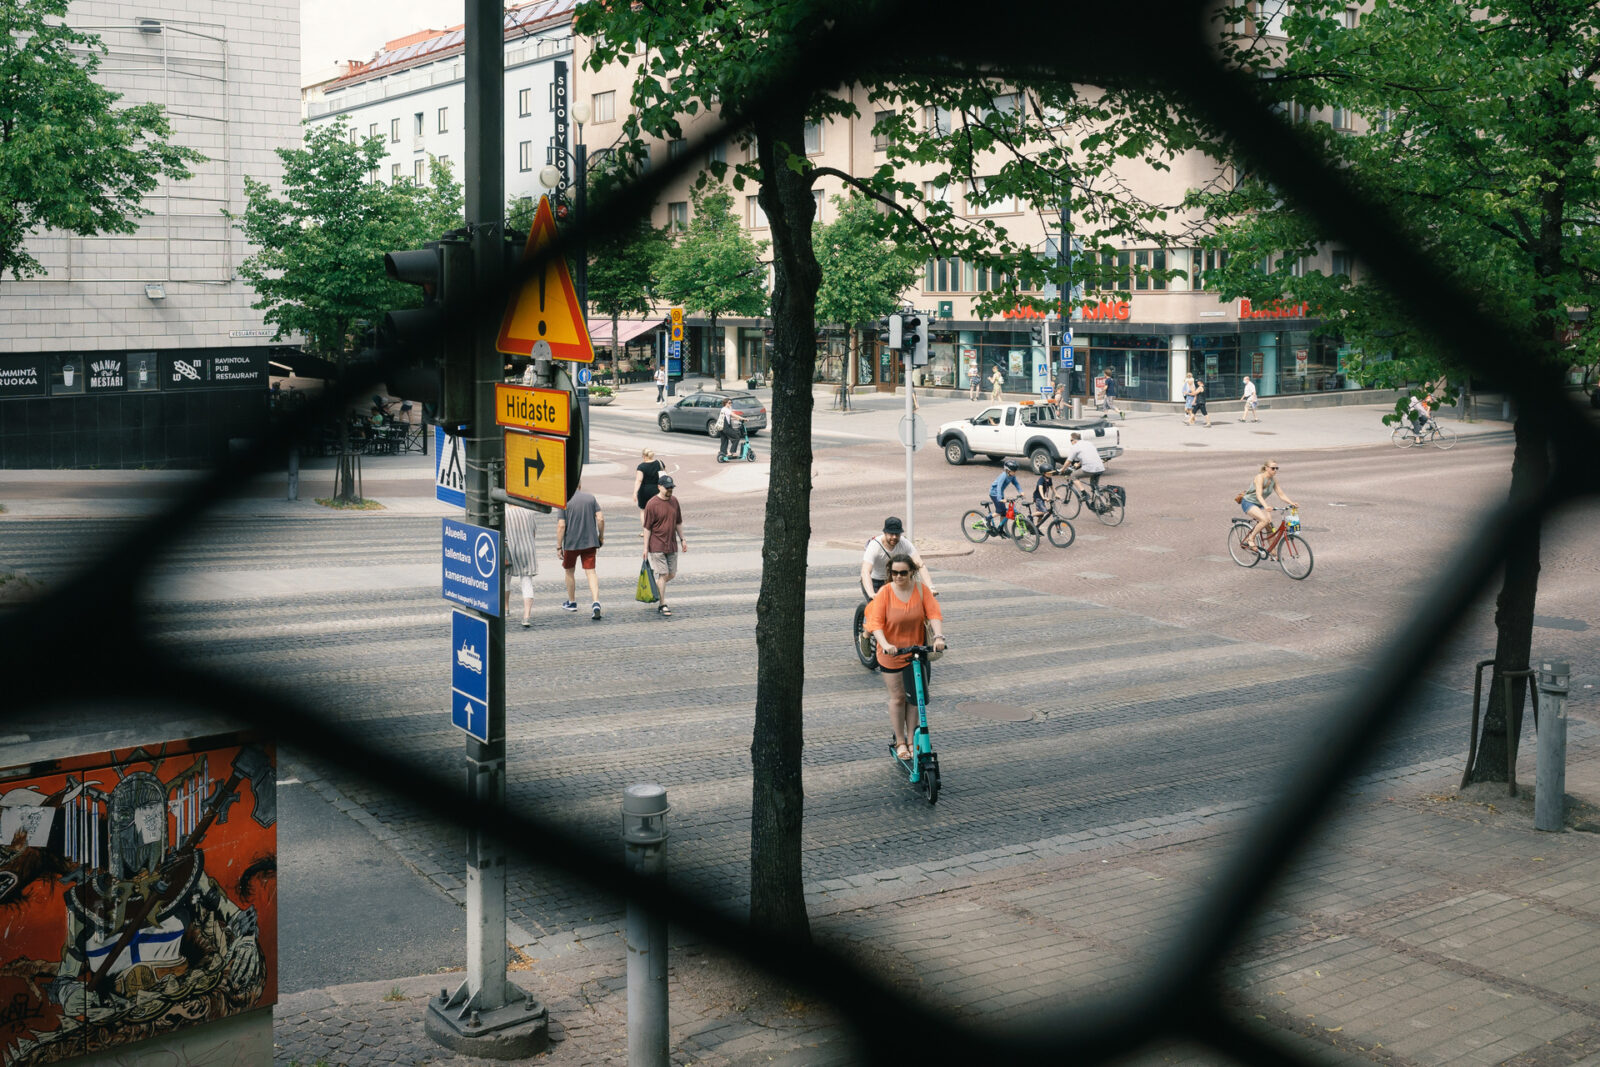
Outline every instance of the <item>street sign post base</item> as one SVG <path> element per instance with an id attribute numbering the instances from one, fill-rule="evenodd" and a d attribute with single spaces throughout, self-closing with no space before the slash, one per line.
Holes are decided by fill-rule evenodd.
<path id="1" fill-rule="evenodd" d="M 487 1059 L 508 1060 L 532 1057 L 546 1050 L 549 1044 L 547 1008 L 525 991 L 507 981 L 506 991 L 512 1002 L 496 1009 L 481 1011 L 472 1008 L 464 986 L 447 1000 L 443 995 L 429 999 L 424 1021 L 425 1032 L 433 1041 L 454 1052 Z"/>

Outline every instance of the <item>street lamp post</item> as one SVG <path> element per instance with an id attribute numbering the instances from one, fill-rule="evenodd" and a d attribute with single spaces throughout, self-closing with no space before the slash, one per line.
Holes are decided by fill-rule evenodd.
<path id="1" fill-rule="evenodd" d="M 548 164 L 539 171 L 539 181 L 544 188 L 553 192 L 559 188 L 569 160 L 572 164 L 572 176 L 575 187 L 573 222 L 581 227 L 586 220 L 586 188 L 587 150 L 583 138 L 583 127 L 589 117 L 589 104 L 579 101 L 570 105 L 570 113 L 577 125 L 577 138 L 570 151 L 564 143 L 552 146 L 561 166 Z M 587 263 L 586 240 L 580 238 L 575 249 L 576 267 L 574 281 L 579 307 L 587 325 Z M 589 463 L 589 394 L 587 386 L 579 384 L 577 388 L 580 421 L 583 426 L 583 463 Z M 615 358 L 615 341 L 613 341 L 613 358 Z"/>

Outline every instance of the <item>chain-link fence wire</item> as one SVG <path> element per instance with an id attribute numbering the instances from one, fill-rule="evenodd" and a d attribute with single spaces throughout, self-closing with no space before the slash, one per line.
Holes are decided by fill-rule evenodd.
<path id="1" fill-rule="evenodd" d="M 1256 817 L 1156 964 L 1118 995 L 1088 998 L 1046 1018 L 996 1031 L 909 997 L 838 950 L 758 929 L 669 884 L 643 888 L 610 851 L 597 850 L 553 812 L 500 810 L 476 802 L 463 790 L 460 772 L 394 753 L 371 759 L 365 736 L 301 699 L 237 681 L 150 637 L 140 605 L 158 557 L 215 504 L 276 465 L 302 426 L 323 424 L 384 378 L 389 362 L 354 369 L 322 397 L 179 493 L 162 514 L 136 526 L 46 596 L 0 620 L 0 642 L 12 662 L 6 718 L 87 704 L 209 709 L 269 733 L 282 744 L 367 786 L 401 797 L 439 822 L 495 833 L 523 863 L 561 868 L 605 891 L 638 899 L 684 929 L 817 996 L 853 1029 L 865 1059 L 884 1062 L 904 1056 L 907 1034 L 915 1034 L 916 1057 L 930 1063 L 1106 1061 L 1162 1040 L 1186 1040 L 1245 1063 L 1316 1063 L 1315 1056 L 1229 1012 L 1223 1001 L 1223 967 L 1283 874 L 1336 808 L 1339 784 L 1355 776 L 1408 710 L 1416 663 L 1426 662 L 1488 590 L 1510 547 L 1557 506 L 1595 490 L 1600 438 L 1551 375 L 1507 374 L 1541 357 L 1514 328 L 1489 316 L 1467 287 L 1432 263 L 1388 207 L 1364 192 L 1358 177 L 1323 164 L 1315 148 L 1256 95 L 1253 80 L 1220 66 L 1212 56 L 1198 6 L 1187 22 L 1171 8 L 1121 9 L 1120 22 L 1142 28 L 1137 56 L 1147 84 L 1226 131 L 1236 152 L 1356 252 L 1478 378 L 1508 393 L 1525 419 L 1536 412 L 1544 422 L 1554 460 L 1548 485 L 1493 510 L 1456 551 L 1453 575 L 1422 619 L 1409 615 L 1383 648 L 1368 685 L 1307 724 L 1320 738 Z M 655 169 L 613 200 L 606 215 L 575 221 L 541 258 L 565 254 L 597 230 L 623 226 L 728 131 L 803 94 L 851 83 L 853 66 L 887 28 L 971 21 L 971 9 L 889 6 L 837 24 L 841 35 L 777 71 L 767 92 L 672 163 Z M 1120 49 L 1082 48 L 1065 64 L 1047 34 L 968 32 L 938 48 L 992 77 L 1045 77 L 1106 86 L 1121 82 Z M 100 634 L 94 671 L 62 655 L 81 642 L 86 604 L 93 604 Z M 473 313 L 498 318 L 507 293 L 486 293 Z M 525 261 L 509 282 L 508 293 L 543 265 Z M 1033 16 L 1059 18 L 1059 11 L 1038 7 Z"/>

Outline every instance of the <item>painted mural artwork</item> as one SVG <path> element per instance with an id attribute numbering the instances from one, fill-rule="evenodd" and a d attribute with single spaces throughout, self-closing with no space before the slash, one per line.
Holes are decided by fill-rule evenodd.
<path id="1" fill-rule="evenodd" d="M 46 1064 L 113 1048 L 273 1004 L 276 999 L 276 931 L 275 750 L 231 735 L 113 751 L 0 771 L 0 1065 Z"/>

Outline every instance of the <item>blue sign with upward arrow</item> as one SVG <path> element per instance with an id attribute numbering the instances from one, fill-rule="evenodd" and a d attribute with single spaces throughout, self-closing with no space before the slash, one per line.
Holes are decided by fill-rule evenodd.
<path id="1" fill-rule="evenodd" d="M 489 621 L 481 616 L 457 610 L 452 612 L 451 663 L 451 723 L 481 742 L 488 742 L 489 645 Z"/>

